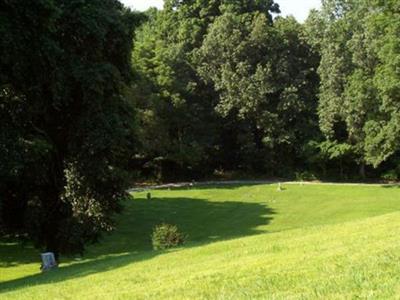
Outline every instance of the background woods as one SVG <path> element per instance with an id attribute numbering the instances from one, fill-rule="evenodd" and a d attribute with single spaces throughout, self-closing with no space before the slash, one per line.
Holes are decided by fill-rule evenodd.
<path id="1" fill-rule="evenodd" d="M 399 137 L 397 99 L 398 95 L 399 25 L 397 21 L 399 10 L 397 1 L 355 1 L 325 0 L 321 11 L 312 11 L 304 24 L 300 24 L 293 18 L 275 17 L 280 8 L 271 1 L 166 1 L 163 11 L 148 10 L 148 21 L 138 29 L 133 52 L 133 67 L 135 74 L 135 96 L 140 124 L 142 147 L 138 155 L 144 168 L 143 176 L 152 176 L 161 180 L 193 179 L 210 175 L 216 170 L 253 175 L 291 177 L 346 179 L 384 178 L 394 180 L 399 177 L 398 160 L 398 141 Z"/>

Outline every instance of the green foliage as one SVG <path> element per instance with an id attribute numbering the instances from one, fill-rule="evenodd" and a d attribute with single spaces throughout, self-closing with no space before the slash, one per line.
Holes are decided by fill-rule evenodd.
<path id="1" fill-rule="evenodd" d="M 234 113 L 240 119 L 250 121 L 256 132 L 258 148 L 273 149 L 271 153 L 284 151 L 289 152 L 295 151 L 294 146 L 303 143 L 305 137 L 312 134 L 315 124 L 313 120 L 315 115 L 316 101 L 315 95 L 317 80 L 315 71 L 318 62 L 304 39 L 301 26 L 293 19 L 278 18 L 272 27 L 266 15 L 261 13 L 239 15 L 226 14 L 218 18 L 210 28 L 203 44 L 198 53 L 199 61 L 199 71 L 205 80 L 210 81 L 220 95 L 220 100 L 216 109 L 224 116 Z"/>
<path id="2" fill-rule="evenodd" d="M 125 96 L 127 85 L 131 79 L 131 67 L 129 59 L 132 46 L 133 28 L 140 18 L 124 8 L 119 2 L 114 0 L 66 1 L 29 0 L 22 2 L 8 1 L 0 3 L 0 53 L 0 123 L 2 129 L 0 135 L 0 228 L 5 233 L 27 236 L 37 247 L 58 253 L 82 252 L 86 243 L 96 241 L 101 231 L 112 229 L 112 215 L 120 209 L 119 199 L 123 198 L 130 179 L 125 165 L 135 146 L 134 109 Z"/>
<path id="3" fill-rule="evenodd" d="M 389 182 L 395 182 L 399 180 L 399 175 L 397 171 L 398 170 L 391 170 L 386 172 L 381 175 L 381 179 L 382 179 Z"/>
<path id="4" fill-rule="evenodd" d="M 351 153 L 352 149 L 351 145 L 349 145 L 345 143 L 339 143 L 327 141 L 320 143 L 320 149 L 322 154 L 326 156 L 330 159 L 335 159 L 340 158 Z"/>
<path id="5" fill-rule="evenodd" d="M 399 13 L 395 2 L 369 1 L 330 1 L 324 1 L 323 9 L 318 18 L 314 15 L 310 22 L 310 26 L 317 29 L 313 39 L 320 49 L 322 58 L 319 73 L 321 77 L 319 112 L 321 130 L 329 140 L 333 140 L 350 145 L 358 163 L 362 164 L 367 163 L 376 167 L 386 161 L 398 151 L 400 145 L 398 140 L 399 124 L 398 96 L 399 86 L 399 73 L 393 70 L 398 67 L 400 54 L 399 49 Z"/>
<path id="6" fill-rule="evenodd" d="M 155 250 L 163 250 L 175 247 L 181 245 L 185 242 L 186 238 L 178 229 L 176 225 L 166 224 L 165 223 L 160 225 L 155 226 L 151 238 L 154 251 Z"/>
<path id="7" fill-rule="evenodd" d="M 288 174 L 300 169 L 319 169 L 325 174 L 328 169 L 335 169 L 334 173 L 343 177 L 349 170 L 358 169 L 361 177 L 367 176 L 365 171 L 376 174 L 369 166 L 378 167 L 398 153 L 399 146 L 398 87 L 398 12 L 395 2 L 342 0 L 325 0 L 321 11 L 312 11 L 305 24 L 299 24 L 292 18 L 272 18 L 271 14 L 280 10 L 272 1 L 234 1 L 228 0 L 200 1 L 167 1 L 162 11 L 152 10 L 147 13 L 149 21 L 138 30 L 133 55 L 134 69 L 137 79 L 134 86 L 139 117 L 141 148 L 138 155 L 148 169 L 153 169 L 156 177 L 161 180 L 193 177 L 210 174 L 217 169 L 255 173 L 273 176 Z M 310 152 L 308 145 L 313 141 L 320 145 Z M 339 169 L 331 168 L 339 162 Z"/>
<path id="8" fill-rule="evenodd" d="M 190 172 L 204 168 L 201 162 L 209 157 L 215 138 L 215 116 L 211 103 L 212 99 L 209 95 L 209 89 L 200 83 L 191 65 L 191 52 L 195 46 L 202 38 L 201 32 L 205 30 L 208 18 L 201 19 L 198 13 L 188 4 L 183 4 L 177 8 L 172 8 L 175 3 L 166 3 L 166 9 L 160 12 L 154 11 L 148 12 L 149 22 L 142 26 L 138 32 L 133 53 L 133 66 L 137 80 L 134 86 L 135 94 L 140 95 L 135 101 L 138 108 L 138 116 L 141 127 L 139 131 L 139 135 L 142 145 L 140 156 L 145 158 L 149 165 L 154 165 L 159 179 L 168 178 L 168 171 L 178 177 L 181 174 L 185 176 Z"/>
<path id="9" fill-rule="evenodd" d="M 275 171 L 281 160 L 289 160 L 291 165 L 295 165 L 301 155 L 296 146 L 317 132 L 316 99 L 318 80 L 316 70 L 318 63 L 318 55 L 307 42 L 301 25 L 291 18 L 287 19 L 279 18 L 273 22 L 271 12 L 278 12 L 278 6 L 271 1 L 242 1 L 220 0 L 183 2 L 167 1 L 163 11 L 148 11 L 149 21 L 138 31 L 133 54 L 134 69 L 138 80 L 134 87 L 141 96 L 137 104 L 141 125 L 140 135 L 143 147 L 140 155 L 162 173 L 172 169 L 176 175 L 186 169 L 193 176 L 197 170 L 210 174 L 216 169 L 234 170 L 239 169 L 251 172 Z"/>
<path id="10" fill-rule="evenodd" d="M 312 172 L 308 171 L 305 171 L 301 172 L 296 172 L 295 175 L 295 180 L 298 181 L 312 181 L 317 180 L 317 177 Z"/>

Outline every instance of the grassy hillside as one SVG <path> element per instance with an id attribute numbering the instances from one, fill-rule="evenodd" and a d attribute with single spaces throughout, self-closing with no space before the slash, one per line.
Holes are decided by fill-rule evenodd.
<path id="1" fill-rule="evenodd" d="M 134 194 L 135 199 L 126 202 L 126 210 L 120 218 L 117 231 L 103 239 L 100 244 L 91 246 L 83 259 L 63 258 L 64 263 L 58 270 L 43 274 L 38 273 L 39 266 L 38 255 L 32 248 L 24 248 L 9 241 L 3 241 L 0 245 L 0 299 L 68 299 L 185 298 L 206 299 L 275 298 L 279 299 L 296 298 L 390 298 L 400 294 L 400 191 L 398 187 L 306 185 L 285 185 L 283 191 L 278 192 L 275 185 L 252 185 L 151 191 L 153 200 L 147 201 L 144 193 Z M 184 247 L 165 252 L 151 251 L 150 233 L 153 226 L 162 222 L 176 223 L 190 238 Z"/>

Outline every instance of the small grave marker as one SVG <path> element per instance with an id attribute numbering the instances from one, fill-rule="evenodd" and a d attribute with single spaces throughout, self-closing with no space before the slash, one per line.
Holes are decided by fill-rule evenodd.
<path id="1" fill-rule="evenodd" d="M 41 256 L 42 262 L 41 269 L 43 272 L 57 267 L 58 265 L 55 259 L 54 253 L 50 252 L 45 252 L 47 253 L 42 253 Z"/>

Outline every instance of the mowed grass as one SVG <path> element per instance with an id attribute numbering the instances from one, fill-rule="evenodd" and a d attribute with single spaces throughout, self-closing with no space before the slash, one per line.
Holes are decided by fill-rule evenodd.
<path id="1" fill-rule="evenodd" d="M 0 242 L 0 299 L 7 299 L 258 299 L 344 299 L 365 298 L 376 299 L 399 298 L 400 291 L 400 188 L 387 186 L 301 185 L 284 185 L 284 191 L 277 192 L 277 185 L 254 185 L 215 187 L 204 187 L 152 191 L 152 200 L 146 200 L 146 192 L 134 193 L 134 199 L 128 201 L 123 215 L 118 218 L 118 226 L 115 232 L 103 238 L 100 243 L 90 247 L 82 259 L 64 257 L 60 269 L 43 274 L 39 273 L 39 257 L 37 251 L 29 247 L 24 248 L 10 241 Z M 190 236 L 185 246 L 168 251 L 152 251 L 150 237 L 153 226 L 163 222 L 176 224 Z"/>

